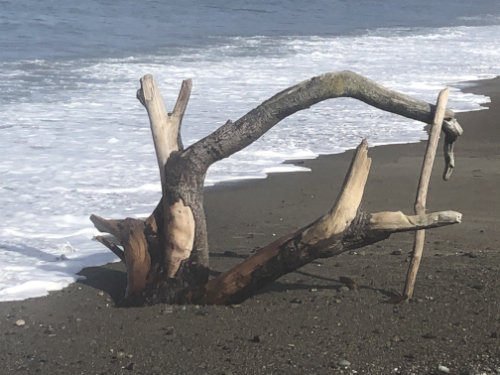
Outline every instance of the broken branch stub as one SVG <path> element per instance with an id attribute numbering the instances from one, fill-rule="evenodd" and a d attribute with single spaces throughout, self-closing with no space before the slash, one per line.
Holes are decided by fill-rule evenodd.
<path id="1" fill-rule="evenodd" d="M 393 233 L 400 232 L 434 228 L 454 224 L 460 223 L 462 218 L 462 214 L 454 211 L 444 211 L 425 214 L 413 215 L 406 215 L 399 211 L 395 212 L 380 212 L 371 214 L 369 227 L 374 231 L 389 232 Z"/>
<path id="2" fill-rule="evenodd" d="M 305 230 L 301 237 L 301 242 L 310 246 L 314 246 L 328 238 L 332 238 L 335 234 L 342 233 L 350 224 L 355 217 L 359 206 L 361 202 L 371 163 L 371 158 L 367 157 L 368 146 L 365 139 L 358 147 L 340 193 L 339 198 L 328 214 L 323 217 L 317 222 L 309 228 Z"/>
<path id="3" fill-rule="evenodd" d="M 443 122 L 443 128 L 445 132 L 445 139 L 443 143 L 445 163 L 445 168 L 443 174 L 443 178 L 445 181 L 449 180 L 452 174 L 455 167 L 454 151 L 455 143 L 459 136 L 463 135 L 463 130 L 458 122 L 454 117 L 450 119 L 445 119 Z"/>

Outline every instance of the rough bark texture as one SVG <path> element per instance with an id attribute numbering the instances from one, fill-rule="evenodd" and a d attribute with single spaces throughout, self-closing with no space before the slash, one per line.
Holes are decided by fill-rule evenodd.
<path id="1" fill-rule="evenodd" d="M 95 237 L 126 262 L 128 277 L 126 299 L 132 303 L 153 302 L 204 303 L 216 304 L 239 302 L 256 292 L 261 286 L 319 257 L 327 257 L 386 238 L 393 232 L 448 225 L 460 221 L 460 214 L 449 211 L 428 215 L 406 216 L 401 213 L 379 213 L 371 215 L 358 211 L 371 162 L 367 155 L 366 141 L 360 145 L 346 178 L 341 194 L 329 213 L 304 228 L 265 247 L 255 255 L 236 267 L 209 281 L 208 245 L 203 204 L 203 187 L 206 171 L 210 165 L 248 146 L 284 118 L 323 100 L 340 97 L 352 97 L 384 110 L 425 122 L 431 122 L 435 109 L 433 105 L 385 88 L 370 80 L 352 72 L 328 73 L 297 84 L 273 96 L 235 122 L 228 121 L 211 134 L 184 150 L 180 136 L 181 123 L 190 95 L 191 81 L 184 81 L 176 104 L 172 113 L 166 111 L 158 88 L 151 75 L 143 76 L 137 96 L 148 112 L 162 182 L 162 198 L 153 213 L 145 221 L 134 219 L 108 220 L 92 215 L 91 219 L 97 229 L 111 235 Z M 446 110 L 445 117 L 448 125 L 444 127 L 450 145 L 455 141 L 461 127 L 453 122 L 453 112 Z M 452 145 L 447 154 L 447 171 L 454 166 Z"/>
<path id="2" fill-rule="evenodd" d="M 211 134 L 193 145 L 186 150 L 192 158 L 195 158 L 207 168 L 215 162 L 229 156 L 253 143 L 275 125 L 283 119 L 298 111 L 305 109 L 324 100 L 341 97 L 351 97 L 383 110 L 401 115 L 409 118 L 431 124 L 435 106 L 424 101 L 418 100 L 384 87 L 364 77 L 349 71 L 343 71 L 334 73 L 327 73 L 302 82 L 279 93 L 267 100 L 244 116 L 234 122 L 229 121 Z M 446 110 L 445 119 L 453 119 L 454 113 L 450 110 Z"/>

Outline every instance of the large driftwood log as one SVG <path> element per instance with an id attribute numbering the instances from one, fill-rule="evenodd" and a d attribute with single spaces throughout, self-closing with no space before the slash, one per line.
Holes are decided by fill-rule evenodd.
<path id="1" fill-rule="evenodd" d="M 295 233 L 283 237 L 233 269 L 214 279 L 209 280 L 208 244 L 203 203 L 203 187 L 206 171 L 210 165 L 248 146 L 284 118 L 323 100 L 340 97 L 353 97 L 378 108 L 428 123 L 434 115 L 435 106 L 388 89 L 355 73 L 346 71 L 325 74 L 302 82 L 275 95 L 235 122 L 229 121 L 211 134 L 184 150 L 180 136 L 180 128 L 191 90 L 191 81 L 184 81 L 176 104 L 172 113 L 166 111 L 158 88 L 151 75 L 143 76 L 137 96 L 148 112 L 160 173 L 162 197 L 154 212 L 145 220 L 132 219 L 108 220 L 92 215 L 91 219 L 98 230 L 111 234 L 96 238 L 124 261 L 128 270 L 126 299 L 138 304 L 146 300 L 185 303 L 229 303 L 242 300 L 253 293 L 264 284 L 317 258 L 330 256 L 383 239 L 395 232 L 453 224 L 460 221 L 460 214 L 449 211 L 428 215 L 406 216 L 401 213 L 378 213 L 370 215 L 358 211 L 370 165 L 365 142 L 359 147 L 339 199 L 328 214 Z M 446 109 L 445 118 L 448 125 L 443 128 L 450 142 L 455 141 L 460 126 L 453 121 L 454 113 Z"/>

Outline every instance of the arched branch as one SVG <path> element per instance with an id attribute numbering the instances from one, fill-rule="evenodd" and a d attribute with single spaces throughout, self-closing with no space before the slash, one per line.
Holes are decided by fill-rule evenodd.
<path id="1" fill-rule="evenodd" d="M 298 111 L 305 109 L 324 100 L 341 97 L 352 97 L 383 110 L 401 115 L 409 118 L 427 123 L 432 121 L 435 106 L 425 102 L 386 88 L 358 74 L 348 71 L 328 73 L 309 79 L 280 92 L 234 122 L 229 121 L 212 133 L 191 146 L 185 151 L 207 168 L 215 162 L 227 157 L 251 144 L 283 119 Z M 447 109 L 445 119 L 454 118 L 454 113 Z"/>

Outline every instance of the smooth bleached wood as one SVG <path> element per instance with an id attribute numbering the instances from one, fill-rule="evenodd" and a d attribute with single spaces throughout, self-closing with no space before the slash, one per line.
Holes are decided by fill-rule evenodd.
<path id="1" fill-rule="evenodd" d="M 314 260 L 321 256 L 321 249 L 337 245 L 339 251 L 342 245 L 339 240 L 355 218 L 361 200 L 368 175 L 371 161 L 367 156 L 368 145 L 364 139 L 357 149 L 338 198 L 329 213 L 303 229 L 283 237 L 262 249 L 258 253 L 242 263 L 212 280 L 204 286 L 202 302 L 209 304 L 218 304 L 237 303 L 254 293 L 265 284 Z"/>
<path id="2" fill-rule="evenodd" d="M 168 277 L 173 278 L 179 269 L 181 262 L 189 258 L 193 248 L 195 233 L 195 226 L 194 217 L 190 207 L 184 205 L 182 201 L 180 201 L 173 204 L 168 207 L 169 211 L 168 224 L 166 227 L 166 236 L 167 240 L 164 266 L 166 267 Z"/>
<path id="3" fill-rule="evenodd" d="M 449 91 L 449 89 L 444 89 L 439 93 L 437 101 L 435 114 L 433 120 L 420 176 L 415 204 L 415 214 L 420 215 L 425 215 L 428 188 L 433 166 L 440 134 L 445 114 Z M 412 298 L 417 275 L 423 252 L 425 237 L 425 230 L 419 230 L 415 232 L 415 236 L 412 256 L 409 267 L 403 294 L 403 298 L 408 299 Z"/>
<path id="4" fill-rule="evenodd" d="M 462 214 L 455 211 L 444 211 L 418 215 L 406 215 L 399 211 L 395 212 L 380 212 L 371 214 L 370 221 L 370 229 L 374 231 L 379 231 L 395 233 L 397 232 L 412 231 L 422 229 L 427 229 L 460 223 L 462 218 Z"/>
<path id="5" fill-rule="evenodd" d="M 188 103 L 191 91 L 191 80 L 184 80 L 172 115 L 168 113 L 158 87 L 152 75 L 145 75 L 140 79 L 141 87 L 137 92 L 137 98 L 146 109 L 148 114 L 159 168 L 162 187 L 163 192 L 166 187 L 165 166 L 169 157 L 172 152 L 182 149 L 182 142 L 180 136 L 181 123 Z"/>
<path id="6" fill-rule="evenodd" d="M 455 167 L 454 149 L 455 143 L 459 136 L 463 135 L 463 130 L 458 122 L 455 118 L 450 119 L 443 121 L 443 127 L 445 134 L 445 139 L 443 143 L 444 154 L 445 162 L 445 168 L 442 176 L 445 181 L 449 180 L 452 174 Z"/>
<path id="7" fill-rule="evenodd" d="M 339 198 L 328 214 L 323 217 L 317 222 L 309 228 L 305 230 L 301 237 L 301 242 L 310 246 L 315 246 L 320 242 L 344 231 L 351 223 L 355 217 L 363 195 L 364 189 L 368 176 L 371 163 L 371 159 L 367 157 L 368 146 L 365 139 L 358 147 L 352 163 L 341 190 Z"/>
<path id="8" fill-rule="evenodd" d="M 168 194 L 170 189 L 165 168 L 171 154 L 183 148 L 180 134 L 181 124 L 189 99 L 192 85 L 190 80 L 183 81 L 173 112 L 167 113 L 163 99 L 155 81 L 151 75 L 145 75 L 141 80 L 141 88 L 137 93 L 137 97 L 146 109 L 148 114 L 160 172 L 162 191 L 164 196 Z M 164 267 L 166 268 L 168 277 L 174 277 L 182 261 L 188 259 L 193 248 L 195 228 L 195 224 L 191 208 L 180 202 L 174 202 L 164 199 L 163 204 L 163 210 L 165 218 L 163 232 L 165 246 L 164 257 Z"/>

